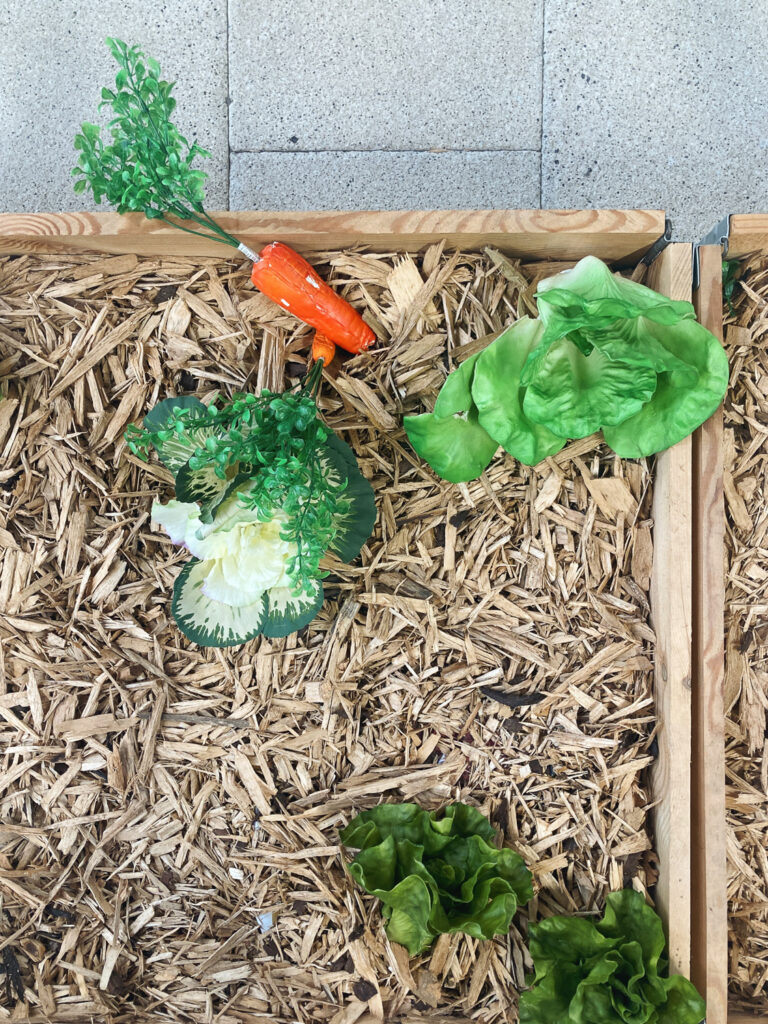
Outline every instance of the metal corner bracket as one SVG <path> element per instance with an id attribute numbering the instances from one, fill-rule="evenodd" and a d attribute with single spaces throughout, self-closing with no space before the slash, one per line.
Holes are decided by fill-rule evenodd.
<path id="1" fill-rule="evenodd" d="M 672 224 L 670 218 L 665 217 L 665 229 L 663 235 L 656 240 L 641 259 L 640 263 L 649 267 L 660 253 L 670 244 L 672 237 Z"/>
<path id="2" fill-rule="evenodd" d="M 727 215 L 710 230 L 698 243 L 694 243 L 693 252 L 693 289 L 695 290 L 699 287 L 700 275 L 699 247 L 705 245 L 720 245 L 723 257 L 727 256 L 728 250 L 730 227 L 730 214 Z"/>

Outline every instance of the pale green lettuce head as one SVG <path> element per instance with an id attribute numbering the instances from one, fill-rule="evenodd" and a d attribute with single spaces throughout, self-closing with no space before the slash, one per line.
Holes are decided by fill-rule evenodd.
<path id="1" fill-rule="evenodd" d="M 572 269 L 540 282 L 538 290 L 539 319 L 519 319 L 484 350 L 469 359 L 447 378 L 432 413 L 405 418 L 404 426 L 414 448 L 442 478 L 459 483 L 479 476 L 493 457 L 499 445 L 520 462 L 531 466 L 558 452 L 569 439 L 579 439 L 601 429 L 606 442 L 620 457 L 644 457 L 669 447 L 688 436 L 713 413 L 723 398 L 729 377 L 728 362 L 720 341 L 697 321 L 691 302 L 670 300 L 647 287 L 615 274 L 596 257 L 586 257 Z"/>

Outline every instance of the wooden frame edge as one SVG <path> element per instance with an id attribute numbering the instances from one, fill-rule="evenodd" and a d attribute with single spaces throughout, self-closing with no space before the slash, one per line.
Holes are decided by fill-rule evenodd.
<path id="1" fill-rule="evenodd" d="M 576 258 L 588 252 L 610 261 L 629 262 L 640 258 L 665 231 L 665 213 L 657 210 L 439 210 L 435 211 L 289 212 L 221 212 L 213 215 L 230 232 L 254 249 L 277 238 L 304 251 L 362 245 L 383 249 L 417 249 L 445 238 L 449 245 L 476 247 L 489 244 L 525 257 L 564 259 Z M 96 249 L 102 252 L 176 256 L 232 256 L 233 248 L 179 231 L 158 220 L 147 220 L 142 214 L 78 213 L 0 214 L 0 253 L 48 252 Z"/>
<path id="2" fill-rule="evenodd" d="M 693 507 L 694 511 L 693 558 L 693 621 L 694 625 L 692 813 L 692 980 L 707 1001 L 707 1024 L 728 1024 L 728 941 L 725 775 L 725 718 L 724 695 L 725 652 L 724 630 L 725 610 L 725 577 L 723 559 L 725 540 L 725 518 L 722 459 L 723 415 L 722 406 L 693 435 Z M 722 254 L 719 244 L 699 247 L 699 285 L 693 299 L 699 321 L 723 343 Z"/>
<path id="3" fill-rule="evenodd" d="M 768 214 L 732 214 L 729 219 L 727 258 L 739 258 L 758 251 L 768 251 Z"/>
<path id="4" fill-rule="evenodd" d="M 691 802 L 692 639 L 692 440 L 690 436 L 657 456 L 653 507 L 654 529 L 654 563 L 651 587 L 651 614 L 656 637 L 655 676 L 659 752 L 653 772 L 656 847 L 660 862 L 657 906 L 668 932 L 670 972 L 690 976 L 691 954 Z M 693 255 L 690 243 L 669 244 L 651 266 L 647 284 L 671 298 L 690 301 L 692 293 Z"/>
<path id="5" fill-rule="evenodd" d="M 656 843 L 661 866 L 657 905 L 667 927 L 671 971 L 689 976 L 691 961 L 691 744 L 693 484 L 692 439 L 687 439 L 657 457 L 654 496 L 654 562 L 651 604 L 656 635 L 656 699 L 664 709 L 654 781 Z M 527 256 L 576 259 L 591 251 L 607 260 L 623 262 L 640 259 L 665 230 L 663 211 L 448 211 L 385 213 L 235 213 L 219 215 L 228 230 L 243 230 L 244 240 L 256 243 L 278 237 L 306 251 L 329 248 L 347 238 L 346 244 L 396 245 L 416 249 L 445 237 L 449 243 L 470 246 L 489 244 Z M 196 256 L 232 256 L 233 250 L 178 233 L 137 216 L 78 214 L 0 214 L 0 253 L 79 251 Z M 649 269 L 648 284 L 674 299 L 690 299 L 692 287 L 692 246 L 674 242 L 660 253 Z M 356 219 L 364 219 L 366 229 L 350 241 Z M 728 1018 L 728 1024 L 744 1024 L 755 1019 L 747 1015 Z M 528 248 L 518 240 L 531 233 L 535 238 Z M 607 243 L 592 244 L 599 235 L 610 235 Z"/>

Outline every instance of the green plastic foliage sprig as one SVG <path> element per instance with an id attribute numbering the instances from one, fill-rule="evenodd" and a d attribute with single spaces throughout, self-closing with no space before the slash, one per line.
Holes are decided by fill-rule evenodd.
<path id="1" fill-rule="evenodd" d="M 100 109 L 110 107 L 114 115 L 109 125 L 113 142 L 104 143 L 99 125 L 85 122 L 75 140 L 75 147 L 80 153 L 77 166 L 71 172 L 78 180 L 73 187 L 77 194 L 90 189 L 97 204 L 104 199 L 121 213 L 141 212 L 151 219 L 161 219 L 177 228 L 237 247 L 238 241 L 213 220 L 204 210 L 204 182 L 208 174 L 192 165 L 197 157 L 206 158 L 211 155 L 194 141 L 190 143 L 171 120 L 176 104 L 172 94 L 174 83 L 160 79 L 160 65 L 136 46 L 130 47 L 121 40 L 108 38 L 106 42 L 119 67 L 114 89 L 102 88 Z M 197 223 L 197 228 L 186 227 L 177 220 Z"/>

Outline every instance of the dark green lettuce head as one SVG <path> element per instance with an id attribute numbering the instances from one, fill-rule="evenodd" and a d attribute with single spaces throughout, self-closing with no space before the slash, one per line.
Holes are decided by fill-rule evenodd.
<path id="1" fill-rule="evenodd" d="M 505 933 L 518 906 L 532 898 L 531 875 L 518 853 L 491 845 L 496 830 L 478 810 L 460 802 L 446 807 L 442 818 L 413 804 L 384 804 L 356 816 L 340 834 L 343 844 L 360 849 L 348 868 L 350 874 L 365 890 L 381 899 L 388 938 L 406 947 L 412 956 L 426 950 L 440 933 L 463 932 L 481 940 Z"/>
<path id="2" fill-rule="evenodd" d="M 519 1013 L 520 1024 L 700 1024 L 705 1014 L 705 1004 L 690 981 L 681 976 L 669 977 L 664 956 L 665 940 L 661 921 L 639 893 L 629 889 L 608 894 L 604 918 L 599 923 L 585 918 L 556 916 L 530 926 L 530 950 L 535 969 L 532 988 L 521 995 Z"/>

